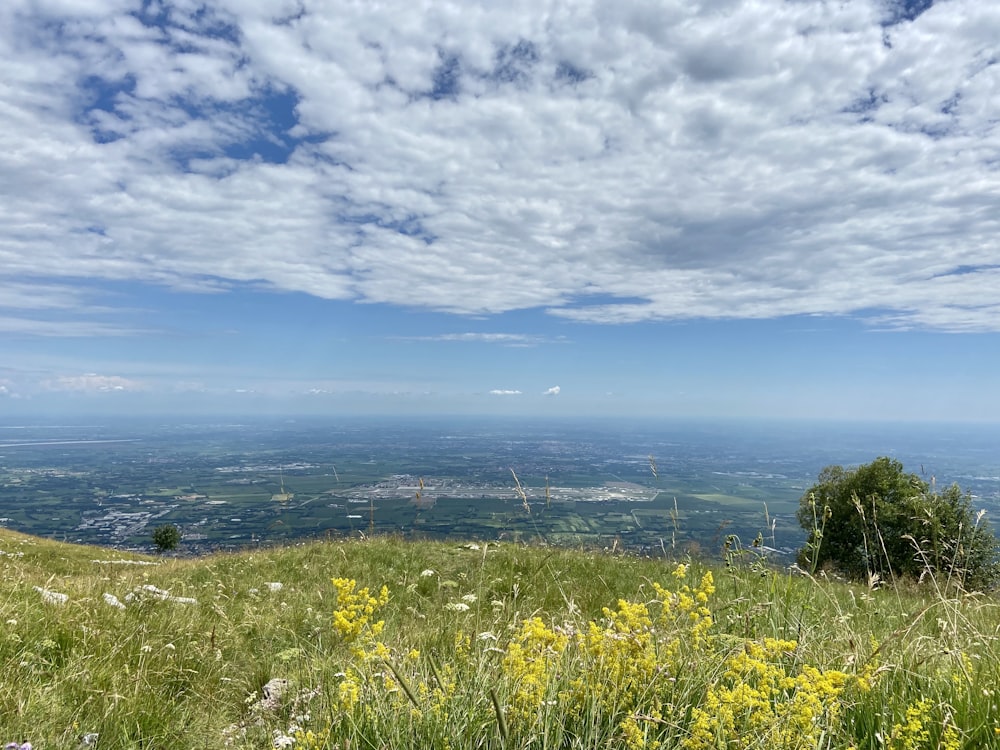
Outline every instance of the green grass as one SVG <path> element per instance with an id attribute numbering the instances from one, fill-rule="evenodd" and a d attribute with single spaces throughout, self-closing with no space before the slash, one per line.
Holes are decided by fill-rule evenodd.
<path id="1" fill-rule="evenodd" d="M 35 748 L 80 748 L 83 736 L 97 734 L 97 748 L 267 748 L 299 726 L 299 748 L 601 748 L 640 747 L 698 748 L 698 732 L 708 726 L 715 748 L 1000 748 L 1000 716 L 995 692 L 1000 684 L 1000 605 L 994 597 L 940 591 L 933 585 L 875 589 L 766 568 L 752 552 L 731 554 L 728 565 L 695 561 L 683 577 L 674 576 L 677 562 L 516 544 L 467 545 L 391 539 L 310 543 L 192 559 L 159 559 L 48 541 L 0 529 L 0 743 L 30 740 Z M 373 597 L 386 585 L 389 601 L 360 615 L 358 637 L 346 638 L 334 628 L 334 612 L 344 612 L 351 597 L 337 595 L 332 579 L 353 579 Z M 198 601 L 188 605 L 146 595 L 125 601 L 144 585 Z M 685 610 L 684 591 L 696 597 L 710 571 L 716 591 Z M 262 690 L 271 680 L 288 680 L 280 697 L 267 707 Z M 712 623 L 698 636 L 694 623 L 703 605 Z M 47 603 L 36 587 L 68 596 L 64 604 Z M 755 687 L 757 698 L 731 692 L 741 682 Z M 830 695 L 821 691 L 840 674 L 845 684 Z M 124 610 L 107 604 L 105 593 L 125 602 Z M 111 564 L 114 559 L 155 563 L 151 565 Z M 796 643 L 772 648 L 766 638 Z"/>

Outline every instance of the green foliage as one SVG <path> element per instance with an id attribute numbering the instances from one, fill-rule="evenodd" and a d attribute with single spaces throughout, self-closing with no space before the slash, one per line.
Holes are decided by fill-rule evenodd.
<path id="1" fill-rule="evenodd" d="M 304 544 L 189 559 L 153 558 L 38 539 L 0 529 L 0 665 L 0 745 L 14 740 L 56 750 L 159 748 L 292 748 L 296 750 L 408 747 L 504 749 L 743 750 L 952 750 L 996 747 L 1000 737 L 995 688 L 1000 683 L 999 600 L 908 586 L 875 589 L 766 569 L 753 554 L 733 555 L 729 567 L 510 544 L 411 543 L 389 538 Z"/>
<path id="2" fill-rule="evenodd" d="M 800 523 L 809 533 L 806 543 L 799 554 L 799 563 L 812 571 L 827 567 L 834 568 L 854 580 L 887 580 L 903 577 L 921 580 L 929 573 L 935 581 L 967 587 L 992 587 L 998 578 L 996 537 L 971 508 L 971 498 L 955 484 L 938 493 L 917 475 L 905 472 L 900 461 L 881 456 L 871 463 L 850 470 L 830 465 L 821 472 L 816 483 L 801 498 L 797 516 Z"/>
<path id="3" fill-rule="evenodd" d="M 152 540 L 158 551 L 163 552 L 173 550 L 177 548 L 181 539 L 181 533 L 177 526 L 170 524 L 166 524 L 155 527 L 151 536 Z"/>

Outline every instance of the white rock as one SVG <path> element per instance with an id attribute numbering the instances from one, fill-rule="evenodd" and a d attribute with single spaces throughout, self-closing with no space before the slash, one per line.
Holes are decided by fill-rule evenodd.
<path id="1" fill-rule="evenodd" d="M 68 594 L 48 590 L 38 586 L 32 588 L 40 593 L 44 602 L 48 604 L 59 605 L 63 605 L 68 602 L 69 598 Z"/>

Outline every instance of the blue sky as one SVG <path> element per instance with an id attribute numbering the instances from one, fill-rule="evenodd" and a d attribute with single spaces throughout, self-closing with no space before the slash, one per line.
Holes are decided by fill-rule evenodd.
<path id="1" fill-rule="evenodd" d="M 806 0 L 631 0 L 381 3 L 298 0 L 6 0 L 0 10 L 0 416 L 73 413 L 468 414 L 823 418 L 1000 421 L 1000 120 L 1000 5 L 978 1 Z"/>

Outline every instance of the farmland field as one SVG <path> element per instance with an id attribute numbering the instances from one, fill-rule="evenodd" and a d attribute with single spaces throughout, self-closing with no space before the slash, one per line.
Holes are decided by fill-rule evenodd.
<path id="1" fill-rule="evenodd" d="M 458 418 L 450 420 L 249 420 L 226 424 L 195 420 L 121 420 L 1 425 L 0 433 L 0 524 L 23 532 L 74 542 L 149 549 L 151 528 L 173 522 L 183 531 L 182 551 L 193 553 L 308 538 L 393 534 L 427 538 L 507 539 L 630 549 L 716 549 L 733 533 L 746 545 L 759 534 L 778 555 L 790 555 L 804 539 L 794 516 L 799 499 L 825 464 L 858 464 L 888 454 L 940 486 L 956 481 L 975 496 L 976 505 L 992 512 L 1000 508 L 999 434 L 992 428 L 784 423 L 528 422 Z"/>

